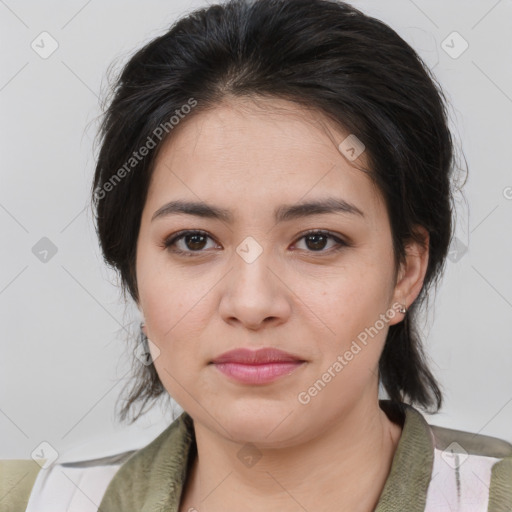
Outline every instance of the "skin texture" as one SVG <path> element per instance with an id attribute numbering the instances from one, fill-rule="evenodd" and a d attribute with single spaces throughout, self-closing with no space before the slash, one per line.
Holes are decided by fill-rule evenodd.
<path id="1" fill-rule="evenodd" d="M 230 98 L 211 110 L 190 118 L 178 126 L 159 152 L 143 212 L 137 247 L 136 273 L 140 297 L 138 306 L 144 318 L 146 333 L 161 354 L 152 349 L 156 369 L 167 391 L 194 419 L 198 455 L 183 495 L 180 510 L 196 509 L 202 511 L 268 510 L 373 511 L 387 476 L 402 429 L 389 420 L 378 404 L 378 362 L 389 326 L 404 319 L 396 304 L 410 305 L 420 292 L 428 260 L 428 249 L 412 243 L 407 248 L 407 263 L 397 270 L 394 265 L 391 231 L 384 201 L 368 176 L 354 165 L 365 167 L 364 153 L 352 163 L 337 148 L 347 135 L 320 114 L 281 99 Z M 275 347 L 299 356 L 307 362 L 290 374 L 264 386 L 235 383 L 209 363 L 220 354 L 237 347 Z M 330 213 L 276 223 L 272 215 L 275 207 L 328 197 L 342 198 L 360 208 L 365 217 L 347 213 Z M 349 348 L 358 335 L 389 311 L 394 314 L 353 358 L 318 392 L 304 404 L 297 397 L 308 390 Z M 205 202 L 231 210 L 235 220 L 231 223 L 182 214 L 150 219 L 166 202 L 179 199 Z M 167 249 L 163 243 L 174 233 L 185 229 L 206 231 L 210 238 L 177 242 Z M 236 251 L 249 235 L 261 246 L 262 254 L 249 264 Z M 336 251 L 337 243 L 332 237 L 316 242 L 302 236 L 309 229 L 326 229 L 349 244 Z M 245 444 L 247 451 L 262 458 L 249 468 L 238 455 Z M 172 248 L 194 253 L 190 257 L 173 253 Z"/>

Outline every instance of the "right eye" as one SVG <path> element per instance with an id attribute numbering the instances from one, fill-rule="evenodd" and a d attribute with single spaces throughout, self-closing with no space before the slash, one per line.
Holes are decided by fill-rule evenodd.
<path id="1" fill-rule="evenodd" d="M 176 254 L 190 256 L 195 256 L 195 253 L 205 252 L 203 251 L 207 239 L 212 237 L 207 232 L 199 230 L 184 230 L 172 235 L 165 240 L 163 246 L 167 249 Z M 182 242 L 181 249 L 180 247 L 173 249 L 172 247 L 177 245 L 177 244 Z"/>

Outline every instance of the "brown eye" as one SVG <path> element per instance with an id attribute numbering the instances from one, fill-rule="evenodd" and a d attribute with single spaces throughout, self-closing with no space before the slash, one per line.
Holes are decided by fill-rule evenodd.
<path id="1" fill-rule="evenodd" d="M 320 250 L 324 249 L 326 244 L 328 240 L 327 236 L 323 234 L 312 234 L 305 237 L 307 247 L 313 250 Z"/>
<path id="2" fill-rule="evenodd" d="M 176 234 L 171 237 L 164 242 L 164 247 L 169 250 L 178 254 L 193 255 L 194 252 L 198 253 L 203 252 L 207 244 L 207 240 L 212 238 L 205 232 L 194 230 L 195 231 L 188 230 L 190 231 L 183 231 Z M 173 249 L 174 245 L 178 248 Z M 178 244 L 181 243 L 181 246 Z"/>
<path id="3" fill-rule="evenodd" d="M 213 240 L 212 237 L 205 232 L 197 230 L 185 230 L 177 233 L 165 240 L 163 246 L 170 251 L 179 255 L 190 256 L 198 256 L 207 251 L 208 240 Z M 335 252 L 349 245 L 338 237 L 328 231 L 318 230 L 313 230 L 302 235 L 298 240 L 304 240 L 305 246 L 304 251 L 312 253 L 326 253 Z M 332 245 L 326 249 L 330 240 Z"/>
<path id="4" fill-rule="evenodd" d="M 333 241 L 334 247 L 334 251 L 338 250 L 348 245 L 342 240 L 331 233 L 326 231 L 321 231 L 317 230 L 306 233 L 300 239 L 305 241 L 306 250 L 309 252 L 328 252 L 333 246 L 327 250 L 324 250 L 329 240 Z"/>
<path id="5" fill-rule="evenodd" d="M 199 250 L 203 249 L 205 244 L 206 236 L 201 234 L 190 234 L 183 237 L 184 242 L 187 247 L 192 250 Z"/>

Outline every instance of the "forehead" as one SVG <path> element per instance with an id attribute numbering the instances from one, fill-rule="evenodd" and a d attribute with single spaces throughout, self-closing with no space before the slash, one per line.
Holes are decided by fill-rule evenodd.
<path id="1" fill-rule="evenodd" d="M 194 114 L 190 119 L 185 119 L 164 143 L 156 160 L 147 200 L 154 209 L 171 200 L 184 198 L 240 207 L 254 212 L 271 203 L 289 203 L 336 195 L 352 203 L 357 203 L 378 215 L 383 206 L 380 194 L 364 170 L 366 162 L 364 153 L 356 160 L 351 162 L 341 153 L 338 145 L 350 135 L 318 112 L 281 99 L 263 99 L 255 100 L 237 98 L 220 104 L 215 108 Z"/>

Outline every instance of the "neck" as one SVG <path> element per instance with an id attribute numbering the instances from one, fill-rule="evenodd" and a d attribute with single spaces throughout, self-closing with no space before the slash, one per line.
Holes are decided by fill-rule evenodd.
<path id="1" fill-rule="evenodd" d="M 282 512 L 295 511 L 301 508 L 308 510 L 365 512 L 374 510 L 385 483 L 401 433 L 401 427 L 391 422 L 375 401 L 372 405 L 356 405 L 349 413 L 338 419 L 319 435 L 305 443 L 291 447 L 260 450 L 262 456 L 255 465 L 246 468 L 237 457 L 240 446 L 210 430 L 199 423 L 194 422 L 198 456 L 195 460 L 183 494 L 181 510 L 197 509 L 206 512 L 225 511 L 227 503 L 230 510 L 247 509 L 247 503 L 251 504 L 250 510 L 278 510 Z"/>

